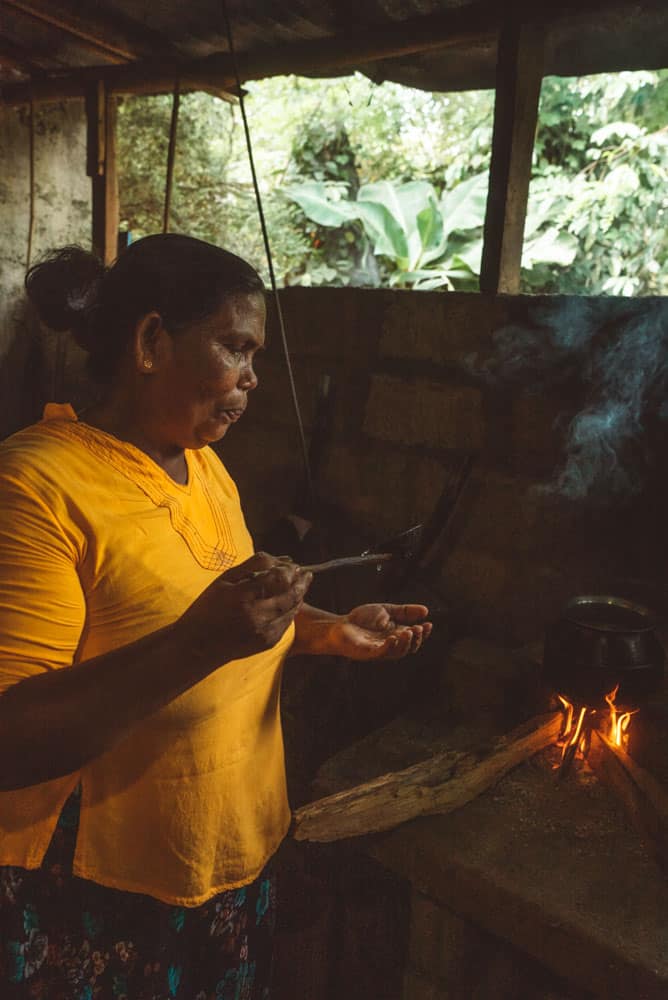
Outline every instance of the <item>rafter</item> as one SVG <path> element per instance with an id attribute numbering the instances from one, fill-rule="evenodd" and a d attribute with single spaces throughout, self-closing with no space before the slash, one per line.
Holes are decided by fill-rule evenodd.
<path id="1" fill-rule="evenodd" d="M 55 4 L 46 0 L 3 0 L 3 5 L 21 15 L 35 20 L 75 39 L 89 49 L 105 56 L 108 61 L 124 63 L 143 58 L 155 58 L 157 51 L 162 53 L 173 52 L 172 47 L 156 34 L 120 15 L 112 15 L 98 3 L 83 16 L 68 9 L 61 4 Z"/>

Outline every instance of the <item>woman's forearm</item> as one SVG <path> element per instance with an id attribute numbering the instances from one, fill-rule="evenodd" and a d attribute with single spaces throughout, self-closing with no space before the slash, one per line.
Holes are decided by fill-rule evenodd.
<path id="1" fill-rule="evenodd" d="M 338 651 L 333 642 L 333 626 L 345 617 L 309 605 L 303 604 L 295 618 L 295 640 L 290 651 L 291 655 L 311 654 L 318 655 L 336 655 Z"/>
<path id="2" fill-rule="evenodd" d="M 45 672 L 16 683 L 0 696 L 0 789 L 17 789 L 74 772 L 118 743 L 132 727 L 173 700 L 222 665 L 273 648 L 290 625 L 311 581 L 312 576 L 263 553 L 257 553 L 233 569 L 215 578 L 174 624 L 106 654 L 66 668 Z"/>
<path id="3" fill-rule="evenodd" d="M 225 659 L 215 659 L 211 651 L 197 648 L 189 631 L 179 622 L 102 656 L 67 668 L 40 673 L 16 684 L 0 695 L 0 789 L 6 790 L 24 787 L 74 772 L 121 740 L 134 725 L 162 707 L 203 678 Z"/>

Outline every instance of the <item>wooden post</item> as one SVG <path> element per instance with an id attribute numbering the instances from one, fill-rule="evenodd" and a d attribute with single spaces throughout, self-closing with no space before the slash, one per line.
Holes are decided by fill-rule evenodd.
<path id="1" fill-rule="evenodd" d="M 484 232 L 484 242 L 480 280 L 480 291 L 518 293 L 520 285 L 520 269 L 524 228 L 543 67 L 545 28 L 541 25 L 523 23 L 515 14 L 501 29 L 498 46 L 494 123 L 489 187 Z"/>
<path id="2" fill-rule="evenodd" d="M 86 94 L 87 138 L 87 172 L 92 180 L 92 242 L 94 251 L 107 264 L 111 263 L 117 255 L 117 237 L 119 224 L 118 182 L 116 162 L 116 115 L 117 99 L 103 81 L 97 81 L 88 88 Z"/>
<path id="3" fill-rule="evenodd" d="M 163 216 L 163 223 L 162 232 L 168 234 L 169 230 L 175 158 L 176 154 L 176 146 L 180 100 L 180 83 L 177 77 L 174 86 L 172 101 L 172 109 L 169 138 Z"/>

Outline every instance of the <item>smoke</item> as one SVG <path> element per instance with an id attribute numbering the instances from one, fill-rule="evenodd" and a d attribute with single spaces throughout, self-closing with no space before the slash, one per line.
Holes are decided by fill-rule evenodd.
<path id="1" fill-rule="evenodd" d="M 527 316 L 496 331 L 492 355 L 481 363 L 478 358 L 469 359 L 468 371 L 488 384 L 503 386 L 518 384 L 532 393 L 564 383 L 576 388 L 581 403 L 569 420 L 565 438 L 565 459 L 548 488 L 573 499 L 631 495 L 642 488 L 648 465 L 647 431 L 650 421 L 668 421 L 668 302 L 661 299 L 622 300 L 557 298 L 548 302 L 542 300 L 530 307 Z"/>

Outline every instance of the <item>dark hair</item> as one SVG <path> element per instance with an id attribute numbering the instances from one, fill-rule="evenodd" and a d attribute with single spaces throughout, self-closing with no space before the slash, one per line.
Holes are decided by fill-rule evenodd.
<path id="1" fill-rule="evenodd" d="M 240 257 L 215 245 L 187 236 L 176 234 L 163 234 L 145 237 L 130 245 L 108 269 L 97 257 L 78 246 L 69 246 L 51 252 L 27 272 L 25 280 L 26 292 L 44 322 L 54 330 L 70 330 L 75 340 L 89 355 L 88 367 L 92 376 L 103 382 L 112 379 L 140 318 L 153 310 L 158 312 L 170 333 L 177 334 L 193 323 L 215 313 L 226 299 L 237 294 L 264 294 L 264 285 L 257 271 Z"/>

